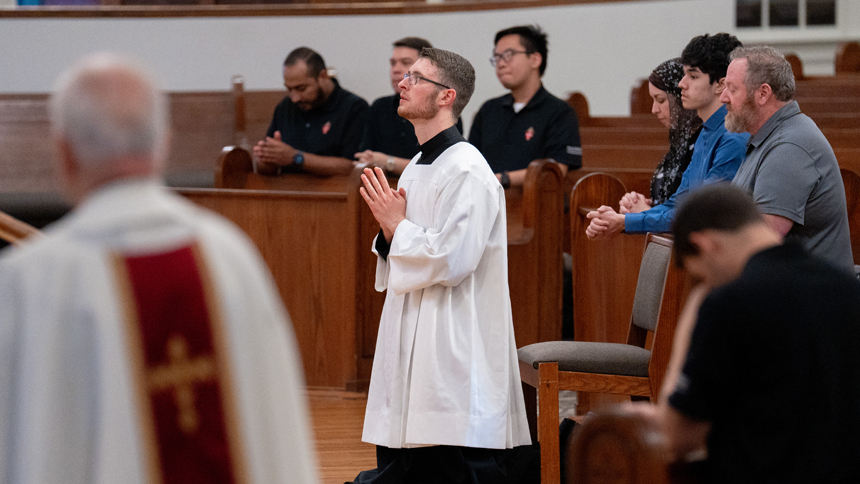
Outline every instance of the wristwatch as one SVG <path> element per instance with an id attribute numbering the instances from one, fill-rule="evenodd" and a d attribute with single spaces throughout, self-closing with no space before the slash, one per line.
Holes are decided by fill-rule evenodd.
<path id="1" fill-rule="evenodd" d="M 394 157 L 388 157 L 386 163 L 385 168 L 386 172 L 391 173 L 393 173 L 395 169 L 396 165 L 396 161 Z"/>
<path id="2" fill-rule="evenodd" d="M 304 156 L 304 152 L 298 151 L 294 154 L 293 158 L 293 162 L 295 166 L 301 168 L 303 165 L 305 160 Z"/>
<path id="3" fill-rule="evenodd" d="M 500 182 L 503 188 L 506 189 L 510 188 L 511 184 L 511 183 L 508 172 L 504 170 L 501 174 L 500 178 Z"/>

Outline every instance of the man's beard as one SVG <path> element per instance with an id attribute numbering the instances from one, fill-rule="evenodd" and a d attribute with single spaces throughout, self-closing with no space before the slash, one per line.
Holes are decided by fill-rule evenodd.
<path id="1" fill-rule="evenodd" d="M 435 117 L 439 111 L 439 107 L 435 102 L 435 91 L 433 96 L 428 96 L 423 105 L 413 106 L 399 106 L 397 111 L 400 116 L 408 120 L 427 119 L 431 119 Z M 412 102 L 416 104 L 414 99 Z"/>
<path id="2" fill-rule="evenodd" d="M 734 109 L 727 105 L 727 113 L 725 119 L 725 126 L 728 131 L 735 133 L 741 133 L 748 132 L 753 123 L 755 114 L 753 103 L 753 96 L 748 96 L 743 102 L 740 108 Z"/>
<path id="3" fill-rule="evenodd" d="M 325 96 L 323 91 L 321 87 L 317 84 L 316 90 L 316 94 L 311 101 L 304 101 L 297 103 L 298 107 L 303 111 L 308 111 L 320 106 L 326 101 Z"/>

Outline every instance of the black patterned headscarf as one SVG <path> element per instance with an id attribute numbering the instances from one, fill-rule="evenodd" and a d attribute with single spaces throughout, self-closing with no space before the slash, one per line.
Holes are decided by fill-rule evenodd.
<path id="1" fill-rule="evenodd" d="M 666 92 L 670 108 L 669 150 L 657 167 L 651 181 L 651 192 L 652 206 L 662 204 L 678 189 L 682 176 L 690 161 L 694 144 L 698 136 L 702 123 L 695 110 L 684 109 L 681 102 L 681 89 L 677 86 L 684 74 L 682 65 L 679 58 L 674 58 L 660 64 L 649 76 L 649 82 L 659 89 Z"/>

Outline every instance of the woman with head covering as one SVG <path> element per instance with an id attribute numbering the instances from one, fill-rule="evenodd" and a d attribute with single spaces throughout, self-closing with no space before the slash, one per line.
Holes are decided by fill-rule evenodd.
<path id="1" fill-rule="evenodd" d="M 651 180 L 650 199 L 646 200 L 643 196 L 633 193 L 627 195 L 624 199 L 635 199 L 640 203 L 628 205 L 626 209 L 622 202 L 621 213 L 639 212 L 663 203 L 678 189 L 684 172 L 690 162 L 694 144 L 698 136 L 702 123 L 695 110 L 684 109 L 681 103 L 681 90 L 677 84 L 685 74 L 680 59 L 676 58 L 661 63 L 649 76 L 649 91 L 653 100 L 652 111 L 669 130 L 670 149 L 658 165 Z"/>

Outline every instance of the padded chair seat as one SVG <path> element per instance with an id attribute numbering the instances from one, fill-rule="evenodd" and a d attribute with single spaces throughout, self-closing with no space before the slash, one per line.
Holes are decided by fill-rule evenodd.
<path id="1" fill-rule="evenodd" d="M 537 370 L 540 363 L 553 362 L 558 362 L 559 371 L 565 371 L 608 374 L 642 377 L 648 377 L 648 368 L 651 351 L 627 344 L 565 341 L 553 341 L 532 344 L 518 349 L 518 359 L 532 365 Z"/>

